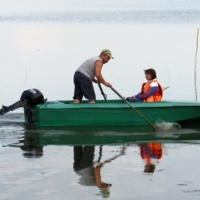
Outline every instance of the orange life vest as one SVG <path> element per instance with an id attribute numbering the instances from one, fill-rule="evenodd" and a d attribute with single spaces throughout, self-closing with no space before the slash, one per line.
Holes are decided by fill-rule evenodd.
<path id="1" fill-rule="evenodd" d="M 153 80 L 146 83 L 143 83 L 141 89 L 141 94 L 145 93 L 149 88 L 151 83 L 154 82 L 156 82 L 158 85 L 158 92 L 157 90 L 154 94 L 147 98 L 142 101 L 147 102 L 158 102 L 162 100 L 163 95 L 163 91 L 162 87 L 158 81 L 157 80 Z"/>
<path id="2" fill-rule="evenodd" d="M 158 160 L 159 159 L 162 157 L 162 144 L 159 142 L 149 142 L 148 145 L 152 152 L 152 154 L 154 154 Z"/>
<path id="3" fill-rule="evenodd" d="M 150 154 L 154 155 L 157 160 L 158 158 L 158 160 L 162 158 L 162 144 L 158 142 L 149 142 L 147 145 L 148 149 L 149 147 L 150 152 L 145 152 L 142 147 L 141 145 L 140 148 L 140 154 L 143 159 L 145 159 L 147 164 L 151 163 L 150 162 L 150 158 L 151 160 Z"/>

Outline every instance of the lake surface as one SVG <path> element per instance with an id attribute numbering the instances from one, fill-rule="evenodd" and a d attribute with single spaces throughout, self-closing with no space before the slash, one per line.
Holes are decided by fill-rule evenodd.
<path id="1" fill-rule="evenodd" d="M 154 68 L 157 72 L 158 79 L 162 85 L 169 88 L 165 91 L 164 100 L 195 101 L 196 95 L 199 102 L 200 82 L 200 57 L 198 52 L 196 66 L 196 81 L 197 89 L 195 93 L 195 59 L 197 31 L 200 25 L 200 5 L 198 0 L 164 0 L 160 2 L 153 0 L 96 1 L 86 0 L 80 1 L 56 0 L 23 0 L 15 1 L 1 1 L 0 12 L 0 67 L 1 71 L 0 104 L 8 106 L 18 101 L 23 91 L 32 88 L 38 88 L 48 100 L 70 100 L 73 96 L 73 74 L 83 61 L 90 57 L 97 55 L 105 48 L 110 49 L 115 58 L 103 67 L 103 75 L 106 81 L 110 82 L 117 91 L 126 97 L 138 93 L 142 84 L 145 80 L 143 69 Z M 0 199 L 89 199 L 100 199 L 104 198 L 115 199 L 200 199 L 200 184 L 198 170 L 200 166 L 199 156 L 200 130 L 199 124 L 183 124 L 181 129 L 167 132 L 154 133 L 144 127 L 135 128 L 129 127 L 117 129 L 113 127 L 109 129 L 89 128 L 38 129 L 24 125 L 22 109 L 18 109 L 13 113 L 0 116 Z M 102 86 L 109 99 L 115 99 L 119 98 L 108 88 Z M 94 85 L 97 99 L 103 99 L 98 87 Z"/>
<path id="2" fill-rule="evenodd" d="M 200 132 L 200 126 L 195 126 L 167 131 L 159 132 L 152 132 L 149 127 L 144 127 L 100 128 L 96 127 L 90 128 L 43 128 L 36 128 L 30 127 L 24 124 L 22 114 L 8 114 L 4 118 L 0 120 L 0 176 L 1 180 L 0 185 L 0 199 L 39 199 L 43 198 L 54 199 L 99 199 L 103 198 L 116 199 L 175 199 L 179 198 L 184 199 L 199 199 L 200 192 L 198 171 L 200 164 L 199 158 Z"/>
<path id="3" fill-rule="evenodd" d="M 157 71 L 158 79 L 162 85 L 170 88 L 165 91 L 164 100 L 184 100 L 195 101 L 194 73 L 197 29 L 200 24 L 200 6 L 198 0 L 188 1 L 179 0 L 173 1 L 164 0 L 161 4 L 154 0 L 146 1 L 129 0 L 123 1 L 97 1 L 85 0 L 81 2 L 61 0 L 57 1 L 52 0 L 48 1 L 30 1 L 21 0 L 16 3 L 14 1 L 4 2 L 0 8 L 0 44 L 1 82 L 3 87 L 0 87 L 1 99 L 1 104 L 10 104 L 19 99 L 22 92 L 27 89 L 32 88 L 38 88 L 49 100 L 72 99 L 74 87 L 73 82 L 73 76 L 76 69 L 88 58 L 99 54 L 103 48 L 107 48 L 111 50 L 115 58 L 108 63 L 103 68 L 103 75 L 106 81 L 112 83 L 114 88 L 125 96 L 129 96 L 138 93 L 142 84 L 145 80 L 143 69 L 153 68 Z M 119 98 L 110 89 L 103 86 L 104 92 L 108 95 L 108 99 L 114 99 Z M 199 53 L 197 59 L 197 94 L 200 90 L 199 85 Z M 100 91 L 95 83 L 96 94 L 98 99 L 103 99 Z"/>

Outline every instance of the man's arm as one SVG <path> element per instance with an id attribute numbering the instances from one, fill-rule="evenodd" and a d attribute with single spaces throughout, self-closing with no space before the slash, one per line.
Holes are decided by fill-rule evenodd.
<path id="1" fill-rule="evenodd" d="M 95 75 L 100 83 L 101 83 L 107 86 L 108 87 L 112 87 L 112 85 L 108 82 L 105 81 L 101 73 L 102 67 L 103 67 L 103 63 L 100 61 L 96 61 L 95 66 L 96 66 L 95 71 Z"/>

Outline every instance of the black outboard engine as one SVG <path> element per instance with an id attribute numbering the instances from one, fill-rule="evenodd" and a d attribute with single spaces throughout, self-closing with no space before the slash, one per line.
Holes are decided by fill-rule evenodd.
<path id="1" fill-rule="evenodd" d="M 48 99 L 44 99 L 44 97 L 42 93 L 37 89 L 28 89 L 30 90 L 25 90 L 22 94 L 19 101 L 9 106 L 3 106 L 2 104 L 2 107 L 0 111 L 0 115 L 3 115 L 8 112 L 18 108 L 28 106 L 32 108 L 39 104 L 44 104 L 47 100 Z"/>

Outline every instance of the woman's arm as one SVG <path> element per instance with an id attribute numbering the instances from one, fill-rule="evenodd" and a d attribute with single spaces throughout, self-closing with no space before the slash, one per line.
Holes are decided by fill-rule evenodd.
<path id="1" fill-rule="evenodd" d="M 142 94 L 140 93 L 137 95 L 135 95 L 136 98 L 141 99 L 145 99 L 149 97 L 155 93 L 158 89 L 158 86 L 154 86 L 152 87 L 150 86 L 146 92 Z"/>

